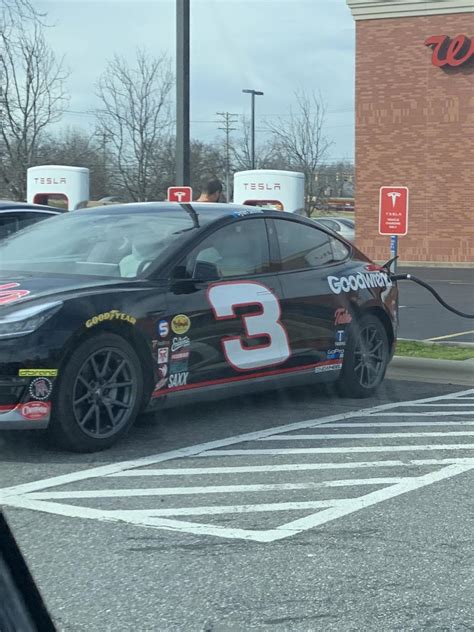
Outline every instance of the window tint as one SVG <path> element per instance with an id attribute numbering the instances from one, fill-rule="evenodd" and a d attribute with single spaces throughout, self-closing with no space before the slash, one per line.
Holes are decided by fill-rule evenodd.
<path id="1" fill-rule="evenodd" d="M 348 249 L 340 242 L 321 230 L 296 222 L 280 220 L 275 220 L 276 232 L 280 249 L 281 261 L 281 270 L 287 271 L 319 267 L 345 259 L 349 253 Z"/>
<path id="2" fill-rule="evenodd" d="M 177 269 L 175 276 L 182 277 L 184 271 L 186 278 L 201 278 L 205 279 L 230 277 L 264 273 L 269 271 L 269 256 L 265 222 L 261 219 L 252 219 L 242 221 L 223 227 L 205 239 L 187 256 L 185 260 Z"/>

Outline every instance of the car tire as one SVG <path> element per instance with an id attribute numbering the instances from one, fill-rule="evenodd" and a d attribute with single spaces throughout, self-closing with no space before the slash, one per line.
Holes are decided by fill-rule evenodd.
<path id="1" fill-rule="evenodd" d="M 132 346 L 124 339 L 116 334 L 106 333 L 99 333 L 81 344 L 72 354 L 61 370 L 53 398 L 52 416 L 48 431 L 52 439 L 62 447 L 75 452 L 91 452 L 105 449 L 111 446 L 126 434 L 136 419 L 142 402 L 143 392 L 143 376 L 140 361 Z"/>
<path id="2" fill-rule="evenodd" d="M 371 314 L 365 314 L 358 319 L 354 319 L 349 329 L 342 369 L 336 384 L 338 392 L 342 397 L 353 398 L 364 398 L 372 396 L 376 391 L 383 380 L 390 357 L 387 333 L 381 321 L 375 316 Z"/>

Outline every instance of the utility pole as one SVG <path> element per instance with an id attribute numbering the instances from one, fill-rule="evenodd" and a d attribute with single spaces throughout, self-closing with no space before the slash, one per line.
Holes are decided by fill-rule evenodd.
<path id="1" fill-rule="evenodd" d="M 255 96 L 261 96 L 265 94 L 263 92 L 250 89 L 243 89 L 242 92 L 247 93 L 251 95 L 251 170 L 255 169 Z"/>
<path id="2" fill-rule="evenodd" d="M 216 114 L 222 118 L 221 124 L 222 122 L 223 127 L 217 128 L 225 132 L 226 139 L 225 143 L 226 159 L 226 177 L 225 175 L 226 183 L 226 199 L 229 203 L 230 195 L 230 136 L 230 132 L 235 130 L 237 128 L 231 126 L 237 122 L 236 120 L 237 114 L 233 114 L 228 112 L 217 112 Z"/>
<path id="3" fill-rule="evenodd" d="M 190 64 L 190 0 L 176 0 L 176 180 L 175 185 L 190 185 Z"/>

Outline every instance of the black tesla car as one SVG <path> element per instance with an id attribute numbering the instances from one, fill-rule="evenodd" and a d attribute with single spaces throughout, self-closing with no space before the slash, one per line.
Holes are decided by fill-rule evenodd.
<path id="1" fill-rule="evenodd" d="M 347 397 L 371 396 L 383 379 L 396 339 L 398 290 L 385 269 L 373 263 L 351 244 L 307 219 L 290 214 L 235 205 L 140 203 L 81 210 L 28 228 L 3 241 L 0 251 L 0 428 L 44 428 L 65 447 L 82 452 L 109 447 L 128 430 L 140 412 L 200 398 L 219 398 L 251 391 L 322 381 L 336 381 L 339 392 Z"/>
<path id="2" fill-rule="evenodd" d="M 12 201 L 0 200 L 0 239 L 5 238 L 17 231 L 38 222 L 66 212 L 62 209 L 30 203 Z"/>

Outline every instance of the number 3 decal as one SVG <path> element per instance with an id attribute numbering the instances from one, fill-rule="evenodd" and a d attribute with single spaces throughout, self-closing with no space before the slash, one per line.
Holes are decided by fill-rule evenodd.
<path id="1" fill-rule="evenodd" d="M 234 369 L 242 371 L 267 367 L 283 363 L 291 356 L 287 334 L 285 329 L 280 321 L 281 312 L 278 300 L 271 290 L 259 283 L 253 282 L 241 282 L 237 281 L 216 284 L 209 287 L 208 292 L 208 299 L 213 310 L 216 320 L 242 318 L 245 331 L 246 339 L 252 339 L 266 337 L 268 342 L 250 347 L 244 347 L 240 336 L 228 337 L 222 340 L 225 356 L 229 363 Z M 244 306 L 258 306 L 261 311 L 249 315 L 237 316 L 233 309 Z"/>

